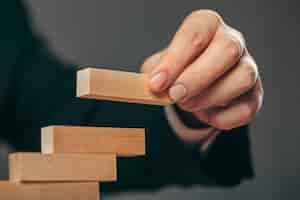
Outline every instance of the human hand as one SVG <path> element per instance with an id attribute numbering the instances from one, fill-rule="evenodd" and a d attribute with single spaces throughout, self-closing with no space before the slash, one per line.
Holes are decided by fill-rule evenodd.
<path id="1" fill-rule="evenodd" d="M 259 110 L 262 104 L 263 98 L 263 89 L 257 66 L 254 60 L 250 55 L 247 49 L 243 35 L 238 31 L 226 24 L 220 15 L 214 11 L 208 10 L 199 10 L 193 12 L 187 17 L 179 28 L 171 42 L 167 47 L 147 59 L 142 67 L 142 71 L 150 75 L 149 85 L 152 91 L 158 93 L 168 90 L 169 95 L 183 110 L 193 113 L 196 118 L 218 129 L 227 130 L 248 124 Z"/>

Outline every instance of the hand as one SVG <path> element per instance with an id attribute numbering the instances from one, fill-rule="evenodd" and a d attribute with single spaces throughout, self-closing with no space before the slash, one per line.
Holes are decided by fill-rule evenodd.
<path id="1" fill-rule="evenodd" d="M 168 47 L 152 56 L 146 60 L 142 67 L 142 71 L 150 75 L 149 85 L 153 92 L 159 93 L 168 90 L 170 97 L 184 110 L 193 113 L 199 120 L 219 129 L 226 130 L 234 128 L 248 124 L 259 110 L 262 104 L 263 98 L 263 90 L 256 63 L 247 50 L 244 37 L 240 32 L 227 25 L 219 14 L 210 10 L 199 10 L 191 13 L 184 21 L 175 35 Z"/>

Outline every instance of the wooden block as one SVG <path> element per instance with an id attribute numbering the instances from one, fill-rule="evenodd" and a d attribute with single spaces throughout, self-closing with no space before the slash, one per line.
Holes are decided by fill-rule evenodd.
<path id="1" fill-rule="evenodd" d="M 148 75 L 140 73 L 125 72 L 91 68 L 87 68 L 77 72 L 77 97 L 92 99 L 107 100 L 116 101 L 120 101 L 132 103 L 137 103 L 159 105 L 168 105 L 173 103 L 167 94 L 157 95 L 151 92 L 148 86 Z"/>
<path id="2" fill-rule="evenodd" d="M 64 182 L 73 181 L 71 182 L 80 181 L 103 181 L 101 182 L 114 181 L 117 179 L 116 162 L 116 154 L 51 154 L 29 153 L 15 153 L 9 155 L 9 170 L 10 180 L 14 182 L 43 182 L 66 181 Z"/>
<path id="3" fill-rule="evenodd" d="M 42 152 L 45 153 L 113 153 L 119 156 L 134 156 L 145 155 L 145 130 L 141 128 L 121 128 L 99 127 L 90 127 L 68 126 L 51 126 L 42 128 Z"/>
<path id="4" fill-rule="evenodd" d="M 97 182 L 75 183 L 41 183 L 27 184 L 14 183 L 6 181 L 0 181 L 0 199 L 3 200 L 99 200 L 99 185 Z"/>

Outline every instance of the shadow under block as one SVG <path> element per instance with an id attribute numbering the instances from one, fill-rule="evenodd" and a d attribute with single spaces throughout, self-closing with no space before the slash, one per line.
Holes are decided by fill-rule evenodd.
<path id="1" fill-rule="evenodd" d="M 14 183 L 6 181 L 0 181 L 0 199 L 3 200 L 99 200 L 99 185 L 97 182 L 75 183 L 36 183 L 30 184 L 32 183 L 26 184 Z"/>
<path id="2" fill-rule="evenodd" d="M 172 104 L 172 101 L 167 94 L 156 95 L 150 91 L 148 84 L 148 74 L 128 72 L 108 70 L 104 69 L 87 68 L 77 72 L 77 97 L 102 100 L 119 101 L 133 103 L 137 103 L 157 105 L 167 105 Z"/>
<path id="3" fill-rule="evenodd" d="M 50 126 L 48 127 L 42 128 L 42 142 L 41 140 L 42 148 L 42 152 L 47 154 L 52 153 L 112 153 L 118 156 L 138 156 L 145 155 L 145 130 L 141 128 L 121 128 L 99 127 L 61 126 Z"/>
<path id="4" fill-rule="evenodd" d="M 116 181 L 117 177 L 116 154 L 51 154 L 29 153 L 15 153 L 9 155 L 9 174 L 11 182 L 63 182 L 73 182 L 94 181 L 101 182 Z"/>

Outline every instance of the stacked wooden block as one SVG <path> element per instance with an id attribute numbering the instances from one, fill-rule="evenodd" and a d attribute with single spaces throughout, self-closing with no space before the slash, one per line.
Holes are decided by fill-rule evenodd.
<path id="1" fill-rule="evenodd" d="M 145 130 L 138 128 L 85 127 L 75 126 L 54 126 L 42 128 L 41 133 L 41 145 L 42 149 L 41 153 L 14 153 L 9 156 L 9 181 L 4 181 L 0 182 L 0 199 L 15 200 L 69 200 L 99 200 L 99 182 L 108 182 L 117 180 L 117 157 L 121 156 L 128 157 L 145 155 Z M 173 103 L 167 95 L 158 96 L 151 93 L 147 86 L 147 75 L 134 73 L 88 68 L 77 72 L 77 96 L 81 98 L 87 98 L 159 105 L 165 105 Z"/>

